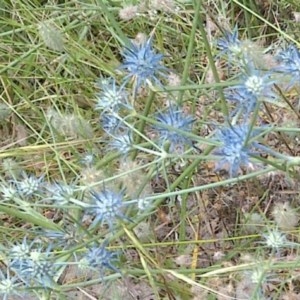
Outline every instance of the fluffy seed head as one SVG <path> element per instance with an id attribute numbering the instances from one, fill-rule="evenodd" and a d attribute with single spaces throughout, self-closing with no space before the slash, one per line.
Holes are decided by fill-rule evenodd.
<path id="1" fill-rule="evenodd" d="M 43 41 L 47 47 L 55 51 L 62 52 L 64 51 L 64 45 L 63 38 L 61 33 L 54 24 L 52 24 L 49 22 L 41 22 L 39 25 L 39 33 Z"/>
<path id="2" fill-rule="evenodd" d="M 294 229 L 297 225 L 299 221 L 299 214 L 292 208 L 288 202 L 283 202 L 285 203 L 275 203 L 274 207 L 272 211 L 272 214 L 277 225 L 279 229 L 289 230 Z"/>
<path id="3" fill-rule="evenodd" d="M 128 21 L 135 18 L 137 16 L 139 9 L 140 8 L 136 5 L 129 5 L 125 7 L 121 9 L 120 8 L 119 15 L 120 19 L 124 21 Z"/>

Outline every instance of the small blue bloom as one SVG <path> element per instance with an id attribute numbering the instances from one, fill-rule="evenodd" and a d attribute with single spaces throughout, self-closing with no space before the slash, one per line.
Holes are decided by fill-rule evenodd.
<path id="1" fill-rule="evenodd" d="M 107 243 L 104 243 L 100 246 L 96 245 L 90 248 L 89 248 L 87 253 L 81 261 L 80 264 L 83 267 L 88 267 L 99 270 L 102 277 L 103 275 L 103 269 L 107 268 L 116 272 L 119 273 L 119 271 L 114 265 L 114 264 L 117 260 L 117 255 L 115 252 L 111 252 L 105 249 Z"/>
<path id="2" fill-rule="evenodd" d="M 50 243 L 63 248 L 67 248 L 68 246 L 76 244 L 82 237 L 80 235 L 80 229 L 79 231 L 76 225 L 67 225 L 61 230 L 50 230 L 44 229 L 38 232 L 38 238 L 44 242 L 44 241 L 48 244 Z"/>
<path id="3" fill-rule="evenodd" d="M 8 185 L 2 184 L 0 184 L 0 192 L 2 197 L 2 201 L 8 201 L 13 200 L 17 195 L 18 197 L 18 192 L 15 186 L 12 183 Z"/>
<path id="4" fill-rule="evenodd" d="M 98 82 L 98 87 L 102 90 L 96 95 L 97 97 L 97 104 L 95 105 L 95 109 L 98 110 L 117 112 L 121 107 L 125 107 L 130 108 L 129 104 L 128 103 L 128 97 L 127 93 L 124 88 L 123 84 L 120 88 L 116 83 L 116 82 L 114 78 L 109 78 L 107 79 L 103 79 Z"/>
<path id="5" fill-rule="evenodd" d="M 56 273 L 58 269 L 58 266 L 53 259 L 53 256 L 51 251 L 51 245 L 44 251 L 42 246 L 35 247 L 35 243 L 34 241 L 29 244 L 27 243 L 26 238 L 24 238 L 22 244 L 13 246 L 9 254 L 10 261 L 9 266 L 24 283 L 28 286 L 32 287 L 32 286 L 53 287 L 55 284 L 53 277 Z"/>
<path id="6" fill-rule="evenodd" d="M 124 190 L 117 192 L 105 188 L 99 192 L 95 191 L 91 192 L 91 203 L 88 208 L 89 213 L 96 217 L 95 218 L 91 226 L 92 228 L 99 224 L 103 224 L 104 223 L 108 224 L 111 229 L 116 219 L 128 219 L 123 213 L 123 209 L 126 203 L 123 202 L 124 194 Z"/>
<path id="7" fill-rule="evenodd" d="M 133 148 L 133 141 L 132 132 L 130 131 L 126 131 L 121 134 L 115 135 L 111 135 L 112 140 L 109 143 L 109 147 L 111 150 L 115 150 L 124 155 L 128 154 Z"/>
<path id="8" fill-rule="evenodd" d="M 216 140 L 221 143 L 221 146 L 214 151 L 214 154 L 221 156 L 221 160 L 216 164 L 216 169 L 218 170 L 223 168 L 228 170 L 231 177 L 238 175 L 238 172 L 242 166 L 251 166 L 250 160 L 249 160 L 251 156 L 256 154 L 255 148 L 259 148 L 259 144 L 256 142 L 251 142 L 247 141 L 247 137 L 249 132 L 249 126 L 245 124 L 241 125 L 237 125 L 228 127 L 222 129 L 217 132 Z M 257 131 L 252 131 L 249 138 L 250 139 L 257 135 Z"/>
<path id="9" fill-rule="evenodd" d="M 42 181 L 44 177 L 45 176 L 42 176 L 38 178 L 33 175 L 28 175 L 28 174 L 24 172 L 22 175 L 23 175 L 23 179 L 22 180 L 15 183 L 18 191 L 18 193 L 21 197 L 25 197 L 26 198 L 35 195 L 37 195 L 40 190 L 42 187 Z"/>
<path id="10" fill-rule="evenodd" d="M 122 54 L 124 58 L 123 63 L 119 68 L 126 70 L 128 74 L 126 76 L 124 80 L 125 83 L 132 79 L 135 81 L 135 92 L 142 86 L 143 86 L 148 82 L 160 84 L 158 77 L 160 75 L 165 76 L 166 70 L 167 70 L 161 63 L 163 58 L 163 54 L 157 54 L 152 48 L 152 39 L 150 38 L 143 43 L 130 42 L 130 46 L 125 48 Z"/>
<path id="11" fill-rule="evenodd" d="M 119 132 L 123 132 L 125 129 L 126 128 L 123 123 L 121 119 L 117 117 L 118 116 L 114 113 L 105 113 L 100 115 L 100 122 L 101 126 L 105 132 L 111 135 L 113 135 Z"/>
<path id="12" fill-rule="evenodd" d="M 73 184 L 68 184 L 61 182 L 55 182 L 48 187 L 49 196 L 45 199 L 55 203 L 56 205 L 63 206 L 72 204 L 72 203 L 77 201 L 77 197 L 76 186 Z"/>
<path id="13" fill-rule="evenodd" d="M 240 57 L 243 53 L 242 45 L 240 40 L 238 38 L 238 29 L 236 25 L 232 32 L 226 31 L 225 30 L 224 37 L 219 39 L 217 42 L 217 47 L 221 50 L 220 55 L 226 54 L 230 57 L 234 56 L 235 57 Z"/>
<path id="14" fill-rule="evenodd" d="M 248 118 L 250 112 L 255 108 L 256 104 L 260 101 L 272 101 L 276 98 L 276 94 L 271 90 L 275 82 L 271 77 L 271 73 L 263 73 L 256 70 L 252 67 L 248 65 L 248 74 L 243 75 L 241 78 L 241 83 L 235 86 L 225 89 L 225 95 L 227 100 L 235 102 L 237 105 L 234 115 L 237 111 L 244 112 L 246 119 Z"/>
<path id="15" fill-rule="evenodd" d="M 15 295 L 21 296 L 19 292 L 18 293 L 18 288 L 21 284 L 16 282 L 18 278 L 15 276 L 11 276 L 10 273 L 9 268 L 7 268 L 6 274 L 3 273 L 1 269 L 0 270 L 0 295 L 2 295 L 3 299 L 2 297 L 3 300 L 12 299 L 10 296 Z"/>
<path id="16" fill-rule="evenodd" d="M 184 136 L 184 132 L 190 133 L 192 129 L 192 125 L 195 120 L 192 116 L 184 114 L 182 111 L 182 109 L 177 106 L 172 105 L 163 113 L 157 113 L 156 120 L 160 123 L 155 125 L 154 129 L 158 132 L 160 145 L 162 145 L 167 142 L 171 143 L 170 144 L 170 150 L 171 152 L 175 150 L 182 152 L 185 144 L 192 146 L 192 141 L 188 137 Z M 183 132 L 175 131 L 179 130 Z"/>
<path id="17" fill-rule="evenodd" d="M 289 45 L 286 49 L 282 51 L 278 54 L 277 59 L 279 63 L 279 65 L 275 70 L 283 73 L 291 77 L 291 79 L 289 87 L 290 87 L 300 80 L 300 52 L 297 47 L 293 45 Z"/>
<path id="18" fill-rule="evenodd" d="M 92 166 L 95 162 L 96 154 L 92 152 L 86 152 L 82 157 L 80 160 L 81 163 L 86 166 Z"/>

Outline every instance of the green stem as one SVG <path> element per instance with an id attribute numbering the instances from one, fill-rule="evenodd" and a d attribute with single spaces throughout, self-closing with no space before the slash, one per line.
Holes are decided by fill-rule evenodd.
<path id="1" fill-rule="evenodd" d="M 143 112 L 143 116 L 146 117 L 149 115 L 154 98 L 155 94 L 155 92 L 151 90 L 146 102 L 146 105 Z M 142 119 L 139 125 L 137 130 L 142 134 L 143 134 L 145 126 L 146 126 L 146 119 Z M 139 144 L 140 143 L 142 138 L 141 135 L 137 135 L 135 142 L 135 144 Z M 135 150 L 132 154 L 132 160 L 134 160 L 136 158 L 137 154 L 137 150 Z"/>
<path id="2" fill-rule="evenodd" d="M 194 18 L 191 31 L 189 38 L 189 42 L 188 47 L 184 68 L 181 81 L 181 86 L 186 84 L 188 77 L 189 72 L 193 54 L 195 38 L 197 28 L 199 21 L 201 2 L 202 1 L 196 1 L 195 11 Z M 183 94 L 183 90 L 179 95 L 178 100 L 178 105 L 182 104 Z"/>
<path id="3" fill-rule="evenodd" d="M 214 79 L 214 81 L 218 84 L 220 83 L 220 79 L 216 68 L 209 41 L 208 40 L 206 31 L 204 27 L 204 21 L 202 15 L 203 14 L 199 14 L 199 28 L 202 38 L 206 52 L 210 67 L 212 71 Z M 222 87 L 215 85 L 220 97 L 221 101 L 221 107 L 224 118 L 228 116 L 228 111 L 226 102 Z M 198 1 L 201 2 L 203 1 Z"/>

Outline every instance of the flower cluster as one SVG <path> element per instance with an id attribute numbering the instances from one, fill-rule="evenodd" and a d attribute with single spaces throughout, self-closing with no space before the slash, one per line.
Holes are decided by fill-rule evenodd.
<path id="1" fill-rule="evenodd" d="M 271 77 L 270 72 L 264 73 L 253 68 L 253 66 L 247 67 L 248 73 L 241 76 L 241 83 L 235 86 L 225 89 L 226 100 L 236 103 L 236 110 L 231 115 L 244 115 L 246 120 L 248 118 L 250 113 L 255 109 L 256 105 L 259 105 L 260 101 L 272 101 L 276 98 L 276 94 L 272 90 L 273 85 L 275 82 Z"/>
<path id="2" fill-rule="evenodd" d="M 18 197 L 22 199 L 29 199 L 32 197 L 40 195 L 40 192 L 43 187 L 43 176 L 39 177 L 39 178 L 33 175 L 29 175 L 25 172 L 23 172 L 20 179 L 16 180 L 10 180 L 7 185 L 7 183 L 2 183 L 0 186 L 0 193 L 1 193 L 4 200 L 7 201 L 12 200 L 16 197 Z"/>
<path id="3" fill-rule="evenodd" d="M 11 248 L 10 252 L 7 256 L 9 261 L 8 266 L 12 270 L 17 274 L 18 278 L 28 286 L 41 286 L 45 288 L 50 288 L 55 286 L 55 282 L 54 277 L 59 269 L 59 265 L 55 261 L 53 253 L 50 246 L 46 249 L 42 246 L 37 246 L 37 243 L 35 241 L 28 243 L 26 238 L 24 238 L 22 243 L 15 245 Z"/>
<path id="4" fill-rule="evenodd" d="M 225 89 L 224 93 L 226 101 L 233 105 L 233 110 L 229 115 L 226 126 L 222 129 L 217 131 L 215 135 L 216 140 L 221 145 L 213 152 L 221 158 L 216 164 L 217 169 L 226 168 L 229 172 L 230 176 L 236 176 L 242 166 L 248 167 L 252 167 L 252 162 L 251 157 L 263 152 L 279 157 L 280 154 L 259 143 L 256 138 L 261 131 L 253 130 L 253 125 L 258 121 L 260 109 L 264 109 L 263 102 L 268 102 L 280 106 L 285 106 L 278 101 L 279 96 L 275 93 L 274 86 L 279 80 L 277 74 L 278 72 L 298 76 L 300 61 L 299 51 L 294 47 L 288 47 L 286 53 L 280 53 L 277 58 L 280 63 L 279 67 L 266 70 L 260 66 L 243 46 L 243 41 L 239 40 L 237 27 L 235 27 L 232 33 L 225 31 L 225 36 L 218 41 L 217 45 L 220 50 L 220 55 L 227 55 L 229 59 L 234 58 L 235 67 L 234 70 L 240 71 L 241 75 L 235 76 L 240 82 Z"/>

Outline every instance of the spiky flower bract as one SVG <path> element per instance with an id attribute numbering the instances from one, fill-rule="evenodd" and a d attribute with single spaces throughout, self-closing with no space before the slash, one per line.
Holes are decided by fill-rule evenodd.
<path id="1" fill-rule="evenodd" d="M 300 53 L 299 49 L 295 46 L 293 45 L 289 45 L 286 49 L 282 50 L 277 56 L 277 61 L 279 62 L 279 66 L 274 70 L 281 72 L 286 75 L 290 77 L 289 87 L 293 86 L 300 78 Z"/>
<path id="2" fill-rule="evenodd" d="M 264 240 L 265 238 L 265 243 L 269 248 L 274 249 L 278 252 L 280 248 L 286 247 L 286 246 L 290 244 L 287 239 L 285 234 L 280 231 L 276 229 L 270 229 L 272 230 L 268 230 L 268 232 L 263 234 Z"/>
<path id="3" fill-rule="evenodd" d="M 225 89 L 225 95 L 227 100 L 235 102 L 237 105 L 236 109 L 234 113 L 241 112 L 245 115 L 245 119 L 247 119 L 251 111 L 252 112 L 259 101 L 271 101 L 276 98 L 276 94 L 271 90 L 275 82 L 271 77 L 271 73 L 263 73 L 257 70 L 252 66 L 248 65 L 246 74 L 241 77 L 241 83 L 232 87 Z"/>
<path id="4" fill-rule="evenodd" d="M 124 190 L 117 192 L 111 190 L 104 187 L 100 192 L 92 191 L 91 194 L 91 203 L 88 208 L 88 212 L 95 217 L 95 218 L 91 226 L 92 228 L 98 224 L 102 224 L 104 223 L 108 224 L 110 228 L 114 228 L 113 227 L 114 222 L 118 219 L 126 219 L 126 217 L 123 213 L 123 208 L 125 204 L 123 201 L 124 195 Z"/>
<path id="5" fill-rule="evenodd" d="M 101 276 L 103 276 L 104 270 L 105 269 L 109 269 L 119 273 L 119 271 L 114 265 L 117 259 L 117 253 L 106 250 L 107 243 L 105 242 L 101 245 L 95 245 L 89 248 L 88 251 L 84 257 L 80 262 L 80 266 L 85 267 L 87 267 L 95 269 L 99 271 Z"/>
<path id="6" fill-rule="evenodd" d="M 0 184 L 0 192 L 2 196 L 2 201 L 8 201 L 13 200 L 16 195 L 17 197 L 18 192 L 16 188 L 13 184 L 6 185 L 4 184 Z"/>
<path id="7" fill-rule="evenodd" d="M 22 180 L 17 182 L 16 186 L 19 194 L 22 197 L 28 197 L 33 196 L 33 195 L 38 193 L 42 185 L 43 176 L 42 176 L 38 178 L 33 175 L 28 175 L 28 174 L 24 172 L 23 174 L 23 178 Z"/>
<path id="8" fill-rule="evenodd" d="M 254 154 L 254 146 L 257 147 L 257 145 L 253 143 L 248 143 L 246 144 L 249 131 L 249 126 L 245 124 L 241 125 L 238 125 L 226 127 L 218 131 L 216 138 L 222 145 L 215 150 L 215 154 L 221 156 L 220 161 L 216 165 L 216 169 L 218 170 L 222 168 L 228 169 L 231 177 L 236 176 L 241 167 L 250 165 L 249 159 L 251 154 Z M 250 138 L 255 136 L 256 132 L 251 132 Z"/>
<path id="9" fill-rule="evenodd" d="M 152 38 L 150 38 L 144 42 L 138 43 L 131 41 L 129 46 L 125 48 L 122 54 L 123 56 L 123 62 L 120 68 L 125 70 L 128 74 L 125 76 L 124 81 L 125 83 L 132 79 L 134 80 L 135 88 L 134 94 L 140 87 L 145 85 L 148 82 L 160 84 L 158 76 L 165 76 L 167 69 L 162 64 L 163 55 L 155 52 L 152 47 Z"/>
<path id="10" fill-rule="evenodd" d="M 242 56 L 242 51 L 243 51 L 242 47 L 241 42 L 238 37 L 238 30 L 237 26 L 235 26 L 232 32 L 228 31 L 225 31 L 224 36 L 223 38 L 218 39 L 217 44 L 217 46 L 221 52 L 220 51 L 220 55 L 224 55 L 225 54 L 229 56 L 229 58 Z"/>
<path id="11" fill-rule="evenodd" d="M 1 294 L 3 298 L 1 299 L 5 300 L 10 299 L 10 296 L 15 295 L 20 295 L 17 289 L 17 288 L 19 285 L 17 282 L 17 277 L 15 276 L 11 276 L 9 269 L 8 267 L 5 275 L 0 268 L 0 296 Z"/>
<path id="12" fill-rule="evenodd" d="M 113 135 L 119 132 L 123 132 L 126 129 L 123 123 L 117 115 L 113 113 L 104 113 L 106 114 L 101 114 L 100 119 L 100 124 L 103 130 L 107 133 Z"/>
<path id="13" fill-rule="evenodd" d="M 119 87 L 116 82 L 114 78 L 109 78 L 105 79 L 99 80 L 97 86 L 102 90 L 96 95 L 97 97 L 97 104 L 95 105 L 95 109 L 98 110 L 117 112 L 121 107 L 125 107 L 129 108 L 127 91 L 126 93 L 123 85 Z"/>
<path id="14" fill-rule="evenodd" d="M 56 182 L 54 183 L 48 187 L 49 195 L 48 199 L 52 202 L 53 202 L 57 205 L 62 206 L 67 205 L 73 202 L 74 198 L 76 202 L 76 186 L 73 184 L 69 184 Z"/>
<path id="15" fill-rule="evenodd" d="M 109 143 L 109 147 L 111 150 L 115 150 L 122 154 L 122 155 L 126 155 L 132 150 L 133 146 L 133 139 L 131 131 L 124 131 L 123 133 L 116 135 L 111 135 L 112 140 Z"/>
<path id="16" fill-rule="evenodd" d="M 10 260 L 9 266 L 24 283 L 28 286 L 41 286 L 46 288 L 53 287 L 54 283 L 53 277 L 58 269 L 58 267 L 54 261 L 51 250 L 51 244 L 45 251 L 41 245 L 37 246 L 34 241 L 29 244 L 24 237 L 22 244 L 13 246 L 11 250 L 8 255 L 8 257 Z"/>
<path id="17" fill-rule="evenodd" d="M 192 142 L 189 138 L 184 135 L 184 132 L 190 133 L 192 129 L 192 125 L 195 120 L 192 116 L 184 114 L 181 108 L 172 104 L 165 112 L 158 113 L 156 116 L 156 120 L 161 124 L 155 124 L 155 129 L 158 133 L 159 137 L 159 141 L 162 145 L 167 142 L 171 143 L 170 144 L 170 150 L 171 152 L 176 150 L 183 153 L 184 145 L 188 144 L 188 145 L 192 146 Z M 182 133 L 175 130 L 183 131 Z"/>

